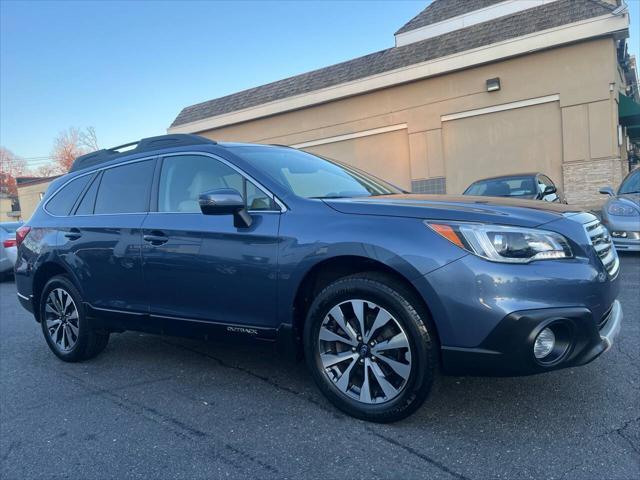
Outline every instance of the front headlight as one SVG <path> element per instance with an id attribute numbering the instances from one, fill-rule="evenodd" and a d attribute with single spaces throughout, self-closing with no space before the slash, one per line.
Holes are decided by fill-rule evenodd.
<path id="1" fill-rule="evenodd" d="M 464 223 L 460 222 L 442 223 L 432 223 L 425 220 L 425 224 L 437 233 L 458 246 L 474 254 L 491 261 L 510 263 L 526 263 L 536 260 L 543 260 L 572 258 L 573 254 L 568 242 L 565 237 L 557 233 L 543 230 L 485 224 Z"/>
<path id="2" fill-rule="evenodd" d="M 624 204 L 624 203 L 619 201 L 615 201 L 610 203 L 607 209 L 608 213 L 612 215 L 619 216 L 636 216 L 640 215 L 640 214 L 633 206 Z"/>

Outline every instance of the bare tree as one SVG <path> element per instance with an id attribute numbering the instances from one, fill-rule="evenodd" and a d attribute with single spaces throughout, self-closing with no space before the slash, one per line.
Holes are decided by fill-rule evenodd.
<path id="1" fill-rule="evenodd" d="M 0 193 L 3 193 L 11 195 L 17 195 L 16 177 L 28 174 L 28 168 L 25 160 L 15 155 L 13 152 L 6 148 L 0 146 Z"/>
<path id="2" fill-rule="evenodd" d="M 77 157 L 99 149 L 97 137 L 94 127 L 87 127 L 84 131 L 75 127 L 71 127 L 66 130 L 61 131 L 55 139 L 51 156 L 57 168 L 57 173 L 66 173 L 71 167 L 74 161 Z"/>
<path id="3" fill-rule="evenodd" d="M 80 142 L 81 146 L 85 148 L 89 152 L 96 151 L 100 149 L 98 142 L 97 135 L 94 127 L 90 126 L 85 128 L 85 130 L 80 132 Z"/>
<path id="4" fill-rule="evenodd" d="M 48 162 L 38 167 L 35 171 L 35 176 L 42 177 L 49 177 L 63 173 L 64 173 L 56 163 L 52 162 Z"/>

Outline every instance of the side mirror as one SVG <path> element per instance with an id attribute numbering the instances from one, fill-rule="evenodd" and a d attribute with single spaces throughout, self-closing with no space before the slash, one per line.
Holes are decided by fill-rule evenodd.
<path id="1" fill-rule="evenodd" d="M 544 191 L 543 192 L 543 197 L 549 195 L 557 193 L 557 189 L 555 186 L 549 185 L 550 186 L 546 186 Z"/>
<path id="2" fill-rule="evenodd" d="M 599 190 L 599 193 L 608 195 L 613 197 L 616 195 L 611 187 L 604 187 Z"/>
<path id="3" fill-rule="evenodd" d="M 199 197 L 199 203 L 202 213 L 206 215 L 233 215 L 234 219 L 234 226 L 237 228 L 246 228 L 251 226 L 252 220 L 245 207 L 245 203 L 241 194 L 236 189 L 217 189 L 202 193 Z"/>

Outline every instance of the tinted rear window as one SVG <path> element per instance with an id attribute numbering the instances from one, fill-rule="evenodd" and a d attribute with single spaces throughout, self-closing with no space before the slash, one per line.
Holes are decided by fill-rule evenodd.
<path id="1" fill-rule="evenodd" d="M 100 184 L 96 199 L 94 213 L 99 214 L 136 213 L 148 211 L 148 202 L 152 181 L 155 160 L 148 160 L 112 168 L 104 171 Z"/>
<path id="2" fill-rule="evenodd" d="M 69 214 L 80 194 L 84 189 L 93 176 L 91 175 L 85 175 L 72 180 L 55 193 L 51 200 L 46 205 L 46 210 L 53 215 L 64 216 Z"/>

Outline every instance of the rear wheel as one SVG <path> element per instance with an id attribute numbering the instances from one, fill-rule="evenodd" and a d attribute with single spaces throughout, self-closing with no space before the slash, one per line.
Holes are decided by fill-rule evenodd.
<path id="1" fill-rule="evenodd" d="M 40 301 L 40 317 L 42 330 L 46 341 L 53 353 L 61 359 L 68 362 L 75 362 L 92 358 L 105 349 L 109 339 L 109 333 L 96 331 L 86 317 L 80 293 L 66 275 L 59 275 L 50 279 L 44 287 Z"/>
<path id="2" fill-rule="evenodd" d="M 378 422 L 389 422 L 401 419 L 411 414 L 424 402 L 431 388 L 437 359 L 432 333 L 427 322 L 427 313 L 411 292 L 399 285 L 395 279 L 375 273 L 350 276 L 332 283 L 319 294 L 310 308 L 305 325 L 305 356 L 317 385 L 335 406 L 355 417 Z"/>

